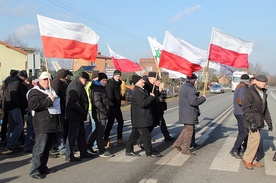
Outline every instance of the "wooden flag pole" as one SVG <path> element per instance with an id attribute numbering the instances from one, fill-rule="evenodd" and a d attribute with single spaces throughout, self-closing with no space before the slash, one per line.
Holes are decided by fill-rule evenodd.
<path id="1" fill-rule="evenodd" d="M 159 70 L 159 69 L 156 58 L 154 55 L 154 60 L 156 64 L 157 69 L 156 76 L 155 75 L 156 81 L 158 76 Z M 150 92 L 154 94 L 155 86 L 155 82 L 153 85 L 152 92 Z"/>
<path id="2" fill-rule="evenodd" d="M 50 94 L 52 94 L 52 89 L 51 84 L 50 80 L 51 82 L 50 77 L 48 65 L 47 57 L 45 57 L 45 63 L 47 75 L 48 77 L 47 76 L 49 85 Z"/>

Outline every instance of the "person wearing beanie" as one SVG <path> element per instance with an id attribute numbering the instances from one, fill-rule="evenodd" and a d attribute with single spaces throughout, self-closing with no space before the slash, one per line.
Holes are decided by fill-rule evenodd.
<path id="1" fill-rule="evenodd" d="M 87 118 L 88 110 L 88 106 L 89 104 L 87 95 L 85 89 L 86 83 L 90 80 L 89 76 L 87 72 L 80 72 L 78 77 L 73 80 L 68 86 L 66 93 L 66 98 L 65 117 L 67 121 L 68 125 L 68 136 L 66 144 L 66 160 L 73 162 L 79 161 L 83 158 L 91 158 L 92 156 L 87 151 L 85 135 L 84 122 Z M 75 157 L 73 149 L 76 141 L 77 141 L 79 152 L 80 150 L 80 158 Z"/>
<path id="2" fill-rule="evenodd" d="M 68 86 L 67 81 L 66 83 L 66 78 L 68 74 L 68 71 L 64 69 L 59 69 L 54 75 L 54 77 L 52 81 L 51 82 L 51 87 L 53 88 L 57 95 L 60 99 L 61 114 L 62 116 L 63 117 L 61 122 L 62 126 L 62 132 L 57 133 L 57 139 L 58 139 L 56 144 L 54 144 L 53 148 L 50 152 L 50 156 L 53 157 L 55 157 L 57 153 L 61 154 L 65 154 L 66 145 L 66 141 L 68 129 L 67 125 L 65 121 L 65 115 L 66 95 L 66 90 Z"/>
<path id="3" fill-rule="evenodd" d="M 98 80 L 94 80 L 92 83 L 91 88 L 91 92 L 90 94 L 92 106 L 92 114 L 93 118 L 95 121 L 96 125 L 96 129 L 92 132 L 91 136 L 88 141 L 87 144 L 88 149 L 92 151 L 93 153 L 93 145 L 96 140 L 99 151 L 99 156 L 102 157 L 111 157 L 113 156 L 110 152 L 105 149 L 104 140 L 103 141 L 106 124 L 106 120 L 108 119 L 110 105 L 107 92 L 105 89 L 108 79 L 106 74 L 101 72 L 98 75 Z"/>
<path id="4" fill-rule="evenodd" d="M 186 155 L 195 155 L 194 153 L 190 151 L 190 149 L 194 132 L 195 128 L 195 124 L 196 124 L 198 120 L 198 116 L 200 115 L 199 105 L 203 104 L 206 100 L 206 96 L 205 95 L 201 96 L 199 96 L 195 86 L 194 87 L 197 78 L 195 74 L 191 74 L 193 75 L 189 77 L 187 77 L 186 83 L 184 83 L 181 87 L 179 91 L 179 122 L 184 123 L 184 127 L 182 131 L 176 141 L 174 142 L 173 147 L 175 148 L 183 154 Z"/>
<path id="5" fill-rule="evenodd" d="M 248 74 L 243 74 L 240 79 L 241 79 L 240 83 L 237 86 L 234 91 L 234 98 L 233 103 L 234 111 L 234 115 L 237 120 L 238 128 L 238 134 L 235 142 L 230 152 L 230 154 L 234 157 L 238 159 L 242 159 L 242 157 L 245 151 L 247 146 L 248 132 L 248 131 L 244 123 L 244 118 L 242 109 L 243 97 L 245 91 L 249 86 L 249 80 L 250 78 Z"/>
<path id="6" fill-rule="evenodd" d="M 249 131 L 248 136 L 247 147 L 242 158 L 244 166 L 251 171 L 255 167 L 264 167 L 264 165 L 258 162 L 259 158 L 257 152 L 260 144 L 261 138 L 260 131 L 264 126 L 264 120 L 268 127 L 268 131 L 272 131 L 273 129 L 272 121 L 270 113 L 267 102 L 267 91 L 266 86 L 268 80 L 266 76 L 262 75 L 257 75 L 256 78 L 255 84 L 245 90 L 243 97 L 242 104 L 242 109 L 245 120 L 245 126 Z"/>
<path id="7" fill-rule="evenodd" d="M 109 147 L 110 145 L 109 138 L 111 129 L 112 129 L 115 120 L 115 118 L 118 124 L 117 127 L 117 145 L 123 145 L 126 143 L 123 139 L 123 128 L 124 122 L 122 113 L 121 108 L 122 95 L 121 94 L 121 83 L 122 85 L 121 77 L 121 73 L 119 70 L 115 70 L 113 76 L 108 82 L 105 89 L 106 89 L 110 105 L 110 113 L 109 113 L 107 125 L 105 130 L 104 141 L 106 146 Z"/>
<path id="8" fill-rule="evenodd" d="M 138 139 L 140 138 L 143 144 L 145 152 L 147 157 L 151 157 L 156 158 L 163 156 L 162 155 L 155 151 L 153 149 L 151 142 L 151 137 L 149 128 L 153 125 L 153 118 L 151 110 L 151 103 L 153 102 L 154 98 L 154 94 L 152 93 L 148 94 L 143 87 L 144 87 L 145 83 L 141 76 L 136 75 L 132 75 L 132 83 L 135 85 L 133 91 L 132 95 L 131 108 L 131 118 L 132 130 L 127 143 L 126 150 L 126 156 L 140 156 L 139 152 L 135 154 L 133 146 L 137 143 Z"/>
<path id="9" fill-rule="evenodd" d="M 24 144 L 25 138 L 23 127 L 24 122 L 23 117 L 26 113 L 26 109 L 28 108 L 28 105 L 26 97 L 27 92 L 27 88 L 24 84 L 24 80 L 27 78 L 27 74 L 25 70 L 22 70 L 10 80 L 8 85 L 6 87 L 4 93 L 4 100 L 5 112 L 7 112 L 8 116 L 8 125 L 9 123 L 7 130 L 7 143 L 6 150 L 9 152 L 15 152 L 19 150 L 17 147 L 17 142 L 20 140 L 22 144 Z"/>
<path id="10" fill-rule="evenodd" d="M 145 81 L 145 85 L 144 87 L 145 89 L 148 93 L 149 94 L 153 92 L 155 96 L 155 100 L 151 103 L 151 109 L 153 117 L 153 125 L 150 129 L 150 132 L 152 132 L 155 126 L 160 126 L 160 129 L 164 137 L 164 141 L 170 141 L 174 140 L 174 138 L 170 136 L 167 126 L 163 117 L 164 112 L 162 108 L 163 104 L 164 103 L 161 103 L 159 99 L 161 95 L 161 93 L 159 90 L 159 86 L 156 86 L 157 81 L 161 79 L 156 72 L 150 72 L 149 71 L 148 76 Z M 139 142 L 138 141 L 138 146 L 143 149 L 143 145 Z M 154 91 L 153 89 L 154 87 Z"/>

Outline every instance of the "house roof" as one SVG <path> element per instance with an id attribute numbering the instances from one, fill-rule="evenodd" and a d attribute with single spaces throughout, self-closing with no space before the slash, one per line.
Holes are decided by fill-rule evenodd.
<path id="1" fill-rule="evenodd" d="M 78 69 L 80 70 L 87 71 L 85 72 L 90 72 L 97 66 L 82 66 Z"/>
<path id="2" fill-rule="evenodd" d="M 1 44 L 7 47 L 8 48 L 12 49 L 25 55 L 28 55 L 28 53 L 24 51 L 19 48 L 17 48 L 5 42 L 1 41 L 0 40 L 0 44 Z"/>

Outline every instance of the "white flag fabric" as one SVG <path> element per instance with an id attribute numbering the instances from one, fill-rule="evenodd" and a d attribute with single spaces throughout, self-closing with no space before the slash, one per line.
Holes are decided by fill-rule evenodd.
<path id="1" fill-rule="evenodd" d="M 62 21 L 46 17 L 39 15 L 37 15 L 40 32 L 41 35 L 44 52 L 45 57 L 59 58 L 82 59 L 89 61 L 95 61 L 98 51 L 98 45 L 99 37 L 93 30 L 86 26 L 80 23 L 75 23 Z"/>
<path id="2" fill-rule="evenodd" d="M 168 31 L 166 31 L 163 46 L 163 51 L 162 49 L 160 60 L 159 67 L 166 68 L 175 71 L 180 72 L 188 76 L 191 76 L 193 72 L 200 70 L 205 63 L 206 63 L 207 59 L 207 50 L 202 50 L 186 42 L 185 41 L 175 37 Z"/>
<path id="3" fill-rule="evenodd" d="M 209 52 L 209 60 L 237 68 L 248 68 L 249 64 L 248 63 L 248 57 L 249 55 L 252 51 L 253 47 L 253 43 L 251 42 L 245 41 L 233 36 L 223 32 L 219 29 L 213 28 L 212 35 L 212 37 Z"/>

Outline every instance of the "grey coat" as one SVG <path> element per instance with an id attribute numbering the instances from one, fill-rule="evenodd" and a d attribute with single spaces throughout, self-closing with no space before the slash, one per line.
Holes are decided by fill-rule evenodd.
<path id="1" fill-rule="evenodd" d="M 187 82 L 180 88 L 179 95 L 179 121 L 185 124 L 195 124 L 199 114 L 199 107 L 197 107 L 206 101 L 206 98 L 202 96 L 198 97 L 197 95 L 197 91 L 193 84 L 188 82 Z"/>

